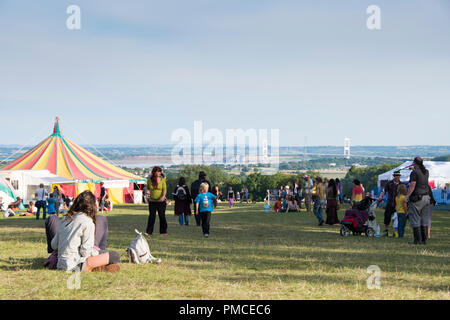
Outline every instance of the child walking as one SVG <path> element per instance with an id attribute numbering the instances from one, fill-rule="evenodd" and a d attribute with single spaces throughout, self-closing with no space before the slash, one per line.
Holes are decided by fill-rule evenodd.
<path id="1" fill-rule="evenodd" d="M 407 207 L 407 197 L 406 199 L 407 192 L 406 185 L 404 184 L 399 184 L 398 188 L 397 189 L 397 195 L 395 200 L 396 202 L 396 210 L 398 218 L 398 235 L 399 239 L 404 237 L 404 232 L 406 224 L 408 208 Z"/>
<path id="2" fill-rule="evenodd" d="M 196 214 L 200 216 L 203 234 L 205 238 L 209 237 L 210 229 L 211 214 L 213 211 L 213 200 L 217 197 L 208 191 L 209 187 L 207 183 L 202 183 L 200 186 L 200 192 L 197 196 L 195 200 L 196 210 Z"/>
<path id="3" fill-rule="evenodd" d="M 50 214 L 55 214 L 56 212 L 56 206 L 55 208 L 56 201 L 53 193 L 51 193 L 47 201 L 48 205 L 47 206 L 49 215 Z"/>
<path id="4" fill-rule="evenodd" d="M 398 230 L 398 216 L 397 212 L 394 212 L 393 217 L 392 215 L 393 228 L 393 232 L 394 238 L 398 238 L 399 237 Z"/>

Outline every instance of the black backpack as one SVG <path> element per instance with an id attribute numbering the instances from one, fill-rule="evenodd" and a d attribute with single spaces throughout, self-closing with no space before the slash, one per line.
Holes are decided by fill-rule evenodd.
<path id="1" fill-rule="evenodd" d="M 175 196 L 176 199 L 179 200 L 183 201 L 187 199 L 187 195 L 185 190 L 183 186 L 179 186 L 176 191 Z"/>

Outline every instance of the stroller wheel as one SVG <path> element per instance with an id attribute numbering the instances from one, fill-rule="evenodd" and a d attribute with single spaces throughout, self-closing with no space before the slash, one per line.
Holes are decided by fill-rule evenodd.
<path id="1" fill-rule="evenodd" d="M 375 230 L 372 228 L 368 228 L 365 233 L 367 237 L 373 237 L 375 234 Z"/>
<path id="2" fill-rule="evenodd" d="M 340 235 L 344 237 L 346 237 L 350 235 L 350 231 L 346 226 L 342 225 L 340 231 Z"/>

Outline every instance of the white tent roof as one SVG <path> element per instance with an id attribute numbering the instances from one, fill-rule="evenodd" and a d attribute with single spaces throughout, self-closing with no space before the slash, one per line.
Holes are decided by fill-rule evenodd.
<path id="1" fill-rule="evenodd" d="M 429 181 L 434 181 L 437 187 L 443 187 L 446 183 L 450 183 L 450 162 L 424 161 L 424 166 L 428 169 L 430 174 Z M 399 166 L 393 169 L 378 176 L 378 181 L 384 181 L 393 179 L 393 172 L 400 169 L 401 175 L 401 181 L 405 182 L 409 182 L 411 171 L 408 167 L 409 167 L 414 163 L 411 161 L 407 161 Z"/>
<path id="2" fill-rule="evenodd" d="M 74 183 L 74 181 L 66 178 L 55 175 L 51 173 L 47 170 L 12 170 L 10 171 L 2 171 L 2 173 L 12 179 L 22 177 L 25 181 L 27 185 L 40 185 L 41 183 L 46 186 L 50 186 L 53 184 L 70 184 Z"/>

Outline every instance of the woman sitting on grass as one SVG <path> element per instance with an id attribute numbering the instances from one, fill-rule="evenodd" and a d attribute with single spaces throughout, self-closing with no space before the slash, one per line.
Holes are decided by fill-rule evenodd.
<path id="1" fill-rule="evenodd" d="M 51 242 L 52 248 L 58 252 L 58 258 L 57 269 L 61 270 L 70 271 L 80 270 L 85 272 L 98 271 L 102 271 L 115 272 L 120 270 L 118 263 L 120 259 L 119 253 L 114 251 L 97 251 L 94 247 L 96 223 L 97 212 L 98 210 L 95 197 L 93 193 L 89 191 L 85 191 L 76 198 L 73 205 L 67 214 L 63 219 L 57 233 Z"/>
<path id="2" fill-rule="evenodd" d="M 289 196 L 288 201 L 288 212 L 299 212 L 299 210 L 297 202 L 294 197 L 295 196 Z"/>
<path id="3" fill-rule="evenodd" d="M 20 196 L 19 198 L 18 196 L 16 201 L 9 204 L 4 214 L 4 217 L 14 217 L 18 211 L 22 200 L 21 200 Z"/>
<path id="4" fill-rule="evenodd" d="M 29 203 L 29 207 L 27 211 L 23 213 L 19 214 L 19 216 L 34 216 L 36 214 L 37 210 L 37 208 L 35 206 L 33 201 L 32 201 L 30 202 Z"/>

